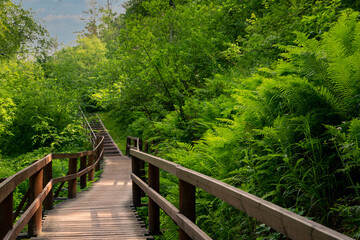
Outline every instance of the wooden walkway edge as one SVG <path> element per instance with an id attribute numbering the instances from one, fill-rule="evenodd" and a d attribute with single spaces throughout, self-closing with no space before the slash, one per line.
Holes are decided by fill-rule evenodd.
<path id="1" fill-rule="evenodd" d="M 130 178 L 131 168 L 131 161 L 128 157 L 122 156 L 105 157 L 104 171 L 99 181 L 95 182 L 90 190 L 80 193 L 77 198 L 68 200 L 58 205 L 52 210 L 47 213 L 44 218 L 42 233 L 33 239 L 123 239 L 134 240 L 153 239 L 148 233 L 142 222 L 137 217 L 135 211 L 131 206 L 132 194 L 132 182 Z"/>

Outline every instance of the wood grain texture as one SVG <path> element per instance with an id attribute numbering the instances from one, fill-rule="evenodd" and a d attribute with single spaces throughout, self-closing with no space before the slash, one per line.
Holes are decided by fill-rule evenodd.
<path id="1" fill-rule="evenodd" d="M 52 161 L 52 155 L 50 154 L 45 157 L 39 160 L 38 160 L 29 166 L 18 172 L 0 183 L 0 203 L 12 192 L 13 192 L 16 187 L 24 181 L 26 180 L 37 172 L 44 167 L 50 162 Z"/>
<path id="2" fill-rule="evenodd" d="M 198 240 L 211 240 L 211 238 L 204 232 L 194 223 L 189 219 L 181 213 L 180 213 L 178 209 L 174 206 L 166 199 L 153 189 L 147 185 L 147 184 L 134 174 L 131 174 L 131 177 L 135 184 L 137 184 L 148 196 L 150 198 L 173 220 L 186 234 L 190 236 L 191 239 Z"/>
<path id="3" fill-rule="evenodd" d="M 94 184 L 89 191 L 81 192 L 76 199 L 70 199 L 58 205 L 52 210 L 48 212 L 44 219 L 42 233 L 33 239 L 130 239 L 137 239 L 139 240 L 151 238 L 145 235 L 149 232 L 143 227 L 143 223 L 136 217 L 134 210 L 130 207 L 132 196 L 132 182 L 130 178 L 131 164 L 129 157 L 117 156 L 115 157 L 106 157 L 105 162 L 104 171 L 100 180 Z"/>
<path id="4" fill-rule="evenodd" d="M 277 231 L 282 233 L 289 238 L 295 240 L 350 240 L 351 238 L 299 215 L 265 200 L 225 183 L 210 177 L 169 161 L 134 149 L 130 149 L 130 155 L 135 157 L 166 171 L 176 176 L 181 180 L 202 189 L 207 192 L 229 204 L 251 216 Z M 155 202 L 158 200 L 149 195 Z M 166 210 L 158 203 L 161 208 L 166 212 Z"/>

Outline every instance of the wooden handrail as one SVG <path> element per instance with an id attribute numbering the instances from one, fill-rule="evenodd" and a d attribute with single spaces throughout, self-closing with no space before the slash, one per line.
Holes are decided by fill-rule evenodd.
<path id="1" fill-rule="evenodd" d="M 130 153 L 130 149 L 138 149 L 136 150 L 142 149 L 142 142 L 140 138 L 129 136 L 127 136 L 126 149 L 126 154 L 128 157 Z"/>
<path id="2" fill-rule="evenodd" d="M 167 160 L 143 152 L 139 149 L 131 148 L 128 150 L 132 160 L 132 172 L 131 176 L 133 183 L 133 206 L 140 206 L 141 200 L 141 191 L 143 191 L 149 196 L 149 232 L 160 228 L 151 222 L 153 212 L 159 211 L 156 207 L 162 208 L 166 214 L 168 214 L 180 228 L 180 239 L 212 239 L 194 224 L 195 220 L 195 188 L 198 187 L 249 215 L 291 239 L 297 240 L 316 239 L 342 240 L 353 239 L 349 237 L 308 219 L 244 191 L 230 185 Z M 149 169 L 161 169 L 170 173 L 179 179 L 180 203 L 180 209 L 178 210 L 159 194 L 158 183 L 150 187 L 150 179 L 157 179 L 159 182 L 159 175 L 154 170 Z M 140 162 L 148 162 L 148 169 L 149 185 L 142 180 L 145 174 L 140 171 Z M 156 202 L 156 206 L 151 206 L 150 201 Z"/>
<path id="3" fill-rule="evenodd" d="M 30 198 L 31 190 L 29 187 L 28 189 L 24 195 L 19 205 L 13 215 L 13 223 L 18 216 L 19 216 L 20 212 L 23 208 L 27 200 L 28 201 Z"/>
<path id="4" fill-rule="evenodd" d="M 113 145 L 117 150 L 120 154 L 121 155 L 123 155 L 122 151 L 119 148 L 112 137 L 111 137 L 110 133 L 108 136 L 110 141 L 114 144 Z M 104 131 L 105 132 L 109 132 L 104 124 L 98 114 L 96 114 L 98 122 L 99 122 L 102 127 Z"/>
<path id="5" fill-rule="evenodd" d="M 52 153 L 39 160 L 38 160 L 26 168 L 0 182 L 0 239 L 15 239 L 26 225 L 29 224 L 29 235 L 36 235 L 41 231 L 42 209 L 42 203 L 45 201 L 51 201 L 51 203 L 44 204 L 44 207 L 51 208 L 53 199 L 52 196 L 53 186 L 58 183 L 69 181 L 68 197 L 76 197 L 76 179 L 87 174 L 89 175 L 88 181 L 93 181 L 94 171 L 100 163 L 104 155 L 104 137 L 101 137 L 92 151 L 87 151 L 76 153 Z M 30 205 L 15 224 L 13 226 L 13 215 L 12 211 L 13 205 L 13 192 L 17 186 L 29 178 L 32 198 Z M 71 164 L 75 167 L 75 172 L 69 172 L 69 175 L 63 177 L 55 178 L 52 177 L 52 161 L 56 159 L 65 159 L 69 158 L 69 168 Z M 78 171 L 76 166 L 78 159 L 83 159 L 88 158 L 88 164 L 82 169 Z M 43 189 L 43 180 L 48 179 L 44 183 L 45 187 Z M 47 196 L 51 196 L 52 197 L 48 200 Z M 80 187 L 85 187 L 84 184 Z"/>
<path id="6" fill-rule="evenodd" d="M 211 238 L 196 225 L 182 214 L 180 212 L 177 208 L 170 203 L 167 199 L 163 197 L 156 191 L 147 185 L 147 184 L 134 174 L 131 174 L 131 178 L 136 184 L 138 186 L 168 215 L 169 215 L 178 226 L 185 230 L 192 239 L 210 240 Z M 151 224 L 149 221 L 149 225 Z"/>
<path id="7" fill-rule="evenodd" d="M 50 154 L 45 157 L 39 160 L 22 170 L 8 178 L 0 184 L 0 203 L 12 192 L 14 191 L 17 186 L 45 167 L 51 160 L 52 162 L 52 154 Z"/>
<path id="8" fill-rule="evenodd" d="M 89 139 L 93 147 L 96 145 L 96 141 L 97 137 L 92 128 L 90 124 L 81 107 L 80 105 L 79 107 L 81 115 L 85 122 L 84 127 L 84 128 L 89 130 Z"/>

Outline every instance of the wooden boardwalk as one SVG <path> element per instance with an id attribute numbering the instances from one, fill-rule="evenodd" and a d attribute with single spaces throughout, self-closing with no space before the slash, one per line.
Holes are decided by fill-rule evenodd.
<path id="1" fill-rule="evenodd" d="M 105 162 L 104 171 L 100 180 L 94 183 L 90 190 L 80 193 L 77 198 L 68 200 L 58 205 L 52 210 L 47 213 L 44 218 L 42 233 L 33 239 L 127 239 L 129 240 L 136 239 L 140 240 L 145 239 L 153 239 L 147 235 L 147 231 L 130 206 L 132 197 L 132 183 L 130 179 L 131 165 L 131 161 L 128 157 L 120 156 L 113 156 L 111 157 L 105 157 Z"/>

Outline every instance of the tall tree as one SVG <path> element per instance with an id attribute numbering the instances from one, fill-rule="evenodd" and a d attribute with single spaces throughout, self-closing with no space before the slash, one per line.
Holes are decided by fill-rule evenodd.
<path id="1" fill-rule="evenodd" d="M 31 42 L 32 47 L 38 43 L 38 41 L 43 40 L 46 35 L 47 31 L 39 24 L 35 21 L 30 12 L 25 10 L 19 5 L 13 3 L 9 0 L 2 0 L 0 3 L 0 58 L 8 57 L 8 58 L 20 52 L 25 51 L 27 47 L 29 47 Z"/>
<path id="2" fill-rule="evenodd" d="M 88 9 L 89 10 L 83 11 L 87 16 L 86 18 L 82 18 L 85 22 L 86 23 L 85 28 L 88 31 L 84 34 L 87 36 L 98 36 L 98 27 L 99 9 L 98 4 L 96 0 L 92 0 L 89 2 Z"/>

